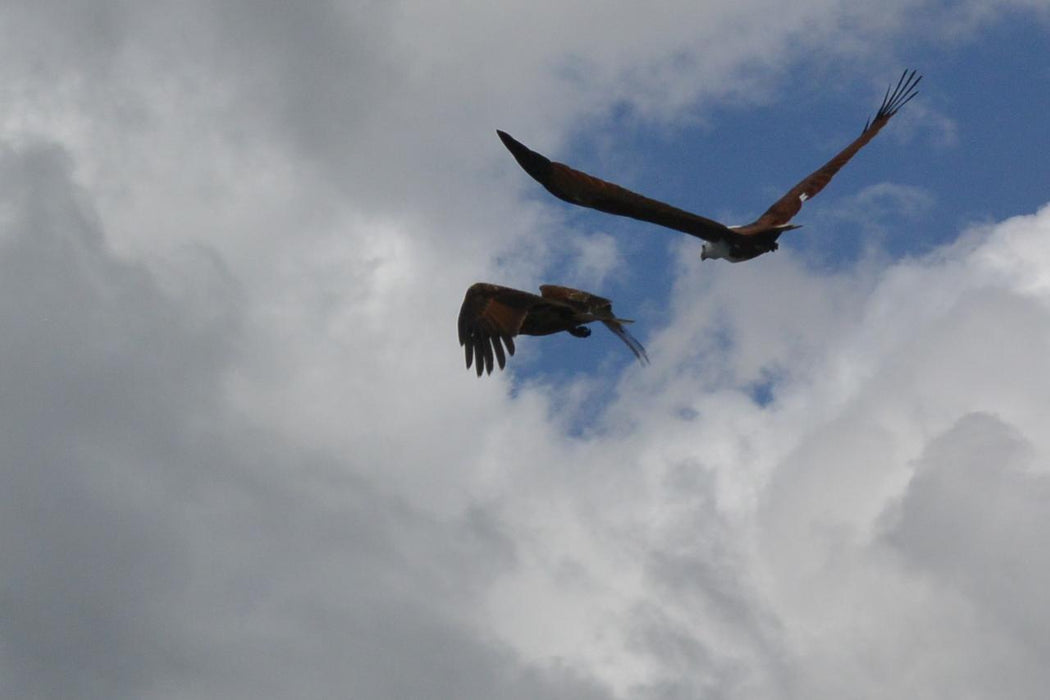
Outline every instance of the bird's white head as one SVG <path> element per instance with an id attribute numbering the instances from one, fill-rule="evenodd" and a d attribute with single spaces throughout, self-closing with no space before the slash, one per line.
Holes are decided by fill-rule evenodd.
<path id="1" fill-rule="evenodd" d="M 701 260 L 727 258 L 730 253 L 730 245 L 724 240 L 720 240 L 715 242 L 705 242 L 702 247 L 701 252 Z"/>

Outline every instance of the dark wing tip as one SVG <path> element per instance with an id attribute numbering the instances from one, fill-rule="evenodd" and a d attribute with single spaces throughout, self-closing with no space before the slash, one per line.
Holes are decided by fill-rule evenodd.
<path id="1" fill-rule="evenodd" d="M 469 369 L 472 363 L 472 355 L 475 361 L 477 376 L 480 377 L 484 374 L 491 374 L 497 366 L 501 370 L 505 369 L 508 355 L 513 356 L 515 351 L 513 339 L 509 336 L 497 333 L 493 334 L 478 332 L 470 340 L 467 345 L 467 368 Z"/>
<path id="2" fill-rule="evenodd" d="M 497 129 L 497 135 L 519 164 L 528 174 L 545 186 L 550 178 L 551 162 L 548 158 L 530 149 L 503 131 Z"/>
<path id="3" fill-rule="evenodd" d="M 506 132 L 497 129 L 496 132 L 505 147 L 513 154 L 517 157 L 521 153 L 529 152 L 529 149 Z"/>
<path id="4" fill-rule="evenodd" d="M 460 345 L 465 348 L 465 360 L 467 369 L 474 368 L 479 377 L 485 373 L 491 374 L 496 366 L 504 370 L 508 356 L 515 355 L 515 344 L 513 339 L 529 309 L 542 298 L 534 294 L 490 283 L 478 282 L 469 287 L 463 301 L 458 318 L 458 334 Z"/>
<path id="5" fill-rule="evenodd" d="M 923 76 L 918 74 L 916 69 L 909 70 L 905 69 L 895 86 L 888 86 L 881 105 L 875 116 L 866 123 L 864 131 L 868 130 L 873 124 L 884 122 L 893 116 L 906 104 L 918 94 L 917 87 Z"/>
<path id="6" fill-rule="evenodd" d="M 504 369 L 506 365 L 506 357 L 501 339 L 502 336 L 496 336 L 492 338 L 492 344 L 495 351 L 496 359 L 500 370 Z"/>
<path id="7" fill-rule="evenodd" d="M 489 338 L 477 316 L 479 308 L 491 294 L 492 285 L 485 283 L 474 283 L 468 288 L 461 306 L 457 323 L 458 339 L 465 352 L 465 363 L 468 370 L 473 366 L 479 378 L 486 371 L 491 373 L 493 361 Z"/>

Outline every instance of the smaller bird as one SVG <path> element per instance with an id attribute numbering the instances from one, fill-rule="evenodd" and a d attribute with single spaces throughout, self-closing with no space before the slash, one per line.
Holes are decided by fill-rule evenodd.
<path id="1" fill-rule="evenodd" d="M 546 335 L 565 331 L 576 337 L 585 338 L 592 333 L 585 325 L 599 320 L 624 342 L 643 365 L 649 362 L 645 349 L 623 326 L 633 320 L 616 318 L 613 314 L 611 301 L 584 291 L 556 285 L 540 285 L 541 295 L 489 283 L 475 283 L 468 288 L 458 318 L 459 344 L 464 347 L 467 370 L 474 364 L 478 378 L 487 371 L 490 375 L 496 362 L 501 370 L 505 368 L 507 354 L 515 355 L 514 337 L 518 335 Z"/>

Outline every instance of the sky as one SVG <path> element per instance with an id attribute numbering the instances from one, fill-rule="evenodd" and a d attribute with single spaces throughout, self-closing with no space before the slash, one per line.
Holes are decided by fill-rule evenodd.
<path id="1" fill-rule="evenodd" d="M 183 0 L 6 1 L 0 5 L 0 696 L 15 698 L 406 698 L 637 699 L 1040 698 L 1050 683 L 1050 431 L 1050 185 L 1045 117 L 1050 110 L 1050 6 L 1043 0 L 845 0 L 664 2 L 610 5 L 592 0 L 550 2 Z M 799 215 L 777 252 L 743 264 L 700 260 L 700 242 L 669 230 L 565 205 L 523 174 L 494 133 L 501 128 L 548 156 L 726 223 L 746 223 L 855 136 L 905 67 L 924 74 L 919 94 Z M 520 339 L 506 370 L 479 379 L 465 369 L 454 325 L 465 288 L 478 280 L 533 290 L 545 282 L 578 287 L 612 299 L 653 361 L 643 368 L 611 333 Z"/>

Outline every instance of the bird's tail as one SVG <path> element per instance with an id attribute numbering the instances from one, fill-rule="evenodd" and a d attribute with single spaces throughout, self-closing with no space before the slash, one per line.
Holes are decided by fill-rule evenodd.
<path id="1" fill-rule="evenodd" d="M 623 327 L 622 323 L 630 323 L 634 321 L 619 319 L 602 320 L 602 322 L 607 328 L 621 339 L 629 348 L 642 365 L 646 365 L 650 362 L 644 346 L 632 335 Z"/>

